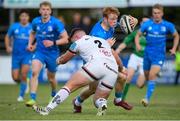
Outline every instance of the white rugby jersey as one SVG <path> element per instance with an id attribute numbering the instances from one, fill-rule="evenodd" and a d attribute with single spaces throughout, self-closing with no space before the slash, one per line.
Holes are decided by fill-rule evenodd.
<path id="1" fill-rule="evenodd" d="M 116 61 L 112 53 L 111 48 L 108 42 L 101 38 L 87 35 L 84 36 L 80 39 L 76 41 L 70 46 L 69 51 L 73 52 L 74 53 L 79 54 L 83 59 L 83 60 L 87 62 L 91 60 L 92 59 L 107 59 L 112 61 L 116 63 Z"/>

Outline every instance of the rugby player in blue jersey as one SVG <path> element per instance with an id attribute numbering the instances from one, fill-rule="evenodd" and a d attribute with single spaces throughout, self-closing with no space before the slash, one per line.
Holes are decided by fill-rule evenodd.
<path id="1" fill-rule="evenodd" d="M 27 76 L 30 68 L 31 56 L 32 54 L 27 49 L 30 32 L 32 28 L 30 23 L 29 22 L 29 15 L 28 11 L 22 9 L 19 16 L 20 22 L 14 23 L 9 29 L 5 37 L 5 44 L 7 53 L 11 53 L 12 51 L 12 77 L 14 81 L 19 82 L 20 82 L 20 90 L 19 95 L 17 99 L 17 101 L 22 102 L 24 99 L 25 92 L 27 87 Z M 33 45 L 32 47 L 32 51 L 34 49 Z M 11 44 L 11 43 L 13 43 L 12 47 Z M 12 41 L 14 42 L 11 42 Z"/>
<path id="2" fill-rule="evenodd" d="M 145 33 L 146 38 L 147 42 L 144 54 L 144 62 L 143 66 L 145 74 L 146 80 L 148 81 L 147 84 L 147 91 L 144 99 L 140 100 L 143 105 L 144 106 L 148 106 L 151 97 L 154 91 L 156 83 L 155 81 L 157 77 L 157 75 L 160 71 L 165 59 L 166 47 L 166 42 L 167 36 L 168 34 L 172 34 L 174 38 L 174 41 L 172 49 L 170 49 L 170 53 L 174 55 L 176 51 L 176 49 L 178 45 L 179 40 L 179 36 L 176 30 L 174 25 L 170 22 L 166 21 L 167 20 L 162 19 L 163 15 L 163 6 L 159 4 L 155 4 L 152 9 L 152 19 L 149 20 L 143 23 L 135 38 L 136 47 L 139 52 L 141 49 L 141 47 L 139 43 L 139 39 L 142 34 Z"/>
<path id="3" fill-rule="evenodd" d="M 96 23 L 92 29 L 90 33 L 91 36 L 99 37 L 105 39 L 103 40 L 107 40 L 110 45 L 113 45 L 115 41 L 115 39 L 113 38 L 114 30 L 115 26 L 116 28 L 118 17 L 120 14 L 118 9 L 113 7 L 107 7 L 103 9 L 103 18 Z M 74 113 L 80 113 L 82 109 L 81 110 L 82 106 L 81 105 L 85 99 L 87 99 L 90 95 L 94 94 L 96 87 L 94 84 L 90 84 L 89 87 L 87 87 L 82 91 L 80 95 L 76 97 L 73 101 L 74 109 Z M 114 105 L 123 107 L 123 108 L 127 110 L 131 110 L 132 108 L 132 106 L 127 103 L 123 100 L 121 100 L 122 93 L 125 80 L 123 79 L 118 79 L 115 86 L 115 94 Z"/>
<path id="4" fill-rule="evenodd" d="M 56 92 L 56 85 L 55 74 L 57 65 L 56 62 L 56 58 L 57 58 L 59 54 L 59 50 L 57 45 L 61 45 L 69 43 L 68 42 L 68 35 L 64 27 L 63 23 L 51 15 L 52 10 L 51 3 L 45 1 L 40 4 L 40 7 L 39 12 L 41 16 L 34 18 L 32 22 L 32 30 L 30 36 L 28 46 L 28 48 L 31 52 L 33 44 L 33 43 L 36 38 L 36 50 L 32 58 L 32 76 L 30 90 L 30 99 L 27 103 L 26 101 L 26 106 L 31 106 L 35 104 L 36 104 L 36 93 L 38 85 L 38 78 L 41 68 L 42 70 L 43 65 L 46 65 L 47 71 L 48 80 L 50 81 L 52 89 L 51 96 L 55 96 Z"/>

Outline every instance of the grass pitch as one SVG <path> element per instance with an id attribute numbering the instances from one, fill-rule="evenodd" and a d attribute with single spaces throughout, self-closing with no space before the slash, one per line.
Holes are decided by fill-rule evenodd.
<path id="1" fill-rule="evenodd" d="M 146 89 L 147 88 L 139 89 L 135 86 L 131 86 L 127 97 L 127 101 L 134 106 L 133 110 L 129 111 L 124 110 L 123 108 L 114 106 L 113 104 L 114 94 L 114 90 L 111 94 L 108 101 L 108 109 L 106 115 L 101 117 L 96 116 L 97 111 L 92 102 L 92 97 L 85 101 L 83 105 L 83 112 L 80 114 L 72 114 L 72 106 L 71 102 L 74 97 L 79 94 L 79 91 L 73 93 L 66 101 L 61 104 L 47 116 L 42 116 L 38 114 L 28 107 L 26 107 L 24 103 L 18 103 L 16 100 L 18 93 L 19 89 L 17 85 L 0 85 L 0 120 L 180 120 L 180 86 L 173 86 L 169 85 L 163 86 L 157 85 L 149 107 L 143 107 L 140 103 L 140 101 L 144 96 Z M 38 89 L 38 93 L 37 100 L 38 104 L 42 106 L 46 106 L 50 98 L 50 85 L 40 85 Z M 29 95 L 26 95 L 26 100 L 28 100 Z M 59 89 L 63 85 L 59 85 Z"/>

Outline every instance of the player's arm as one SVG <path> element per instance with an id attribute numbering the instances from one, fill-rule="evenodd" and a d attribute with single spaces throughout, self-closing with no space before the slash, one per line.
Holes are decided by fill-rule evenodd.
<path id="1" fill-rule="evenodd" d="M 9 36 L 7 35 L 9 34 L 6 34 L 5 39 L 5 43 L 6 51 L 7 53 L 11 53 L 12 52 L 12 48 L 10 42 L 11 41 Z"/>
<path id="2" fill-rule="evenodd" d="M 128 46 L 126 45 L 132 44 L 130 43 L 134 42 L 135 34 L 136 36 L 136 31 L 133 32 L 124 38 L 123 43 L 122 43 L 117 47 L 116 51 L 118 54 L 124 49 Z"/>
<path id="3" fill-rule="evenodd" d="M 142 34 L 142 32 L 140 31 L 138 31 L 135 37 L 135 43 L 137 51 L 140 51 L 141 49 L 141 47 L 139 41 L 140 37 Z"/>
<path id="4" fill-rule="evenodd" d="M 119 67 L 119 68 L 120 73 L 123 69 L 123 65 L 121 60 L 117 53 L 112 49 L 112 53 L 115 58 L 116 61 Z"/>
<path id="5" fill-rule="evenodd" d="M 64 64 L 68 62 L 70 59 L 71 61 L 71 57 L 72 59 L 76 54 L 73 52 L 69 50 L 67 51 L 65 51 L 67 52 L 56 59 L 56 63 L 59 65 L 60 64 Z"/>
<path id="6" fill-rule="evenodd" d="M 35 39 L 35 32 L 33 31 L 32 30 L 29 36 L 29 40 L 27 49 L 32 52 L 33 50 L 34 52 L 35 47 L 34 43 Z"/>
<path id="7" fill-rule="evenodd" d="M 171 50 L 170 49 L 171 54 L 175 54 L 176 52 L 177 46 L 178 48 L 179 40 L 179 36 L 178 32 L 175 32 L 173 35 L 174 39 L 173 42 L 173 46 Z"/>
<path id="8" fill-rule="evenodd" d="M 66 30 L 62 33 L 61 33 L 59 38 L 61 38 L 55 41 L 56 43 L 54 44 L 59 45 L 63 45 L 68 43 L 68 35 L 66 31 Z"/>

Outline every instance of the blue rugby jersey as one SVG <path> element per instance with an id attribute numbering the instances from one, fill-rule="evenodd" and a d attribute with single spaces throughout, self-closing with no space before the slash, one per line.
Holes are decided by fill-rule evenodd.
<path id="1" fill-rule="evenodd" d="M 11 38 L 13 38 L 13 49 L 12 53 L 18 55 L 26 54 L 30 52 L 28 51 L 27 50 L 28 42 L 31 29 L 32 29 L 32 27 L 30 23 L 25 26 L 24 26 L 19 23 L 14 23 L 8 30 L 7 35 Z"/>
<path id="2" fill-rule="evenodd" d="M 36 32 L 36 36 L 37 46 L 36 50 L 39 51 L 48 53 L 49 52 L 59 52 L 59 50 L 58 46 L 54 45 L 50 47 L 45 47 L 43 43 L 44 40 L 48 40 L 55 41 L 59 39 L 60 34 L 64 32 L 65 31 L 63 23 L 59 20 L 52 16 L 51 16 L 49 21 L 45 23 L 42 22 L 41 16 L 39 17 L 35 17 L 37 18 L 33 19 L 32 24 L 32 31 Z"/>
<path id="3" fill-rule="evenodd" d="M 99 37 L 104 39 L 107 40 L 108 38 L 112 38 L 113 36 L 114 30 L 115 29 L 111 28 L 107 31 L 103 29 L 101 25 L 102 19 L 98 21 L 93 27 L 90 33 L 91 36 Z"/>
<path id="4" fill-rule="evenodd" d="M 145 51 L 149 52 L 147 53 L 152 53 L 156 54 L 159 53 L 165 55 L 166 45 L 167 34 L 174 34 L 176 31 L 175 26 L 170 22 L 164 20 L 163 19 L 161 23 L 156 23 L 151 19 L 147 21 L 142 24 L 140 30 L 141 32 L 146 34 L 146 37 L 147 43 Z"/>

